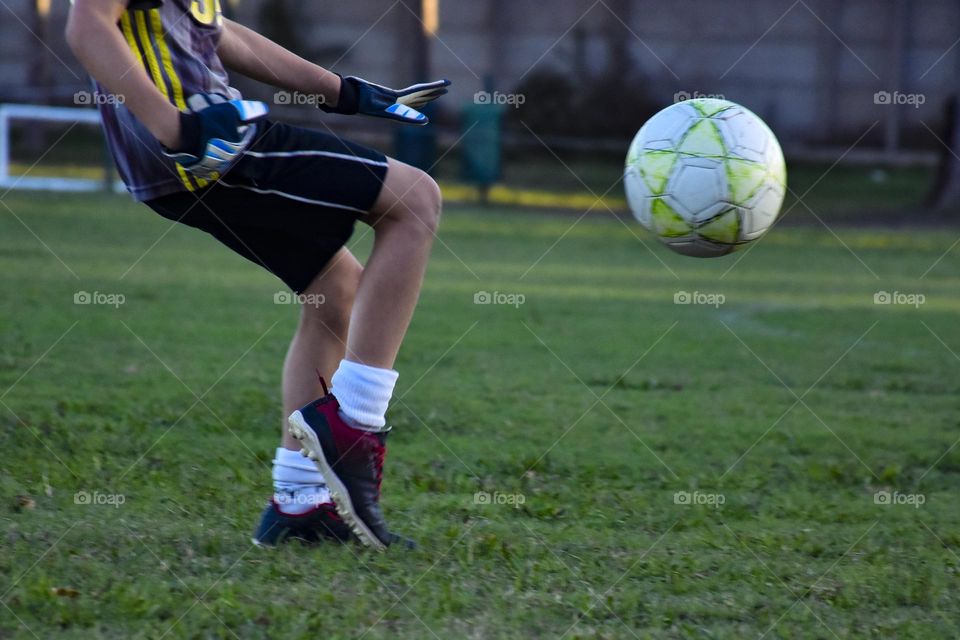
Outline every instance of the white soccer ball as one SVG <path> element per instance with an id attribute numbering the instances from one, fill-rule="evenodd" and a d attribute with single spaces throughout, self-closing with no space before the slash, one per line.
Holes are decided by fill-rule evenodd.
<path id="1" fill-rule="evenodd" d="M 775 222 L 781 210 L 786 190 L 786 166 L 779 142 L 766 124 L 748 109 L 729 101 L 713 99 L 692 99 L 667 107 L 648 121 L 637 134 L 628 153 L 624 178 L 629 205 L 638 221 L 669 247 L 680 254 L 697 257 L 716 257 L 728 254 L 763 236 Z"/>

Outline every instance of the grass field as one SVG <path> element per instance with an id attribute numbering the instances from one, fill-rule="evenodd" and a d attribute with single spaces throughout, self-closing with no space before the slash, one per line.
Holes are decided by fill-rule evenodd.
<path id="1" fill-rule="evenodd" d="M 279 284 L 194 231 L 176 228 L 122 197 L 11 194 L 0 205 L 0 603 L 0 637 L 115 638 L 954 638 L 960 636 L 960 418 L 960 263 L 950 249 L 960 231 L 806 226 L 778 229 L 748 252 L 713 262 L 673 256 L 621 221 L 512 211 L 449 210 L 416 318 L 402 356 L 383 500 L 396 528 L 420 541 L 420 550 L 376 555 L 353 546 L 260 550 L 249 544 L 252 527 L 270 491 L 269 462 L 278 437 L 278 369 L 297 315 L 292 306 L 273 304 Z M 120 306 L 73 304 L 79 291 L 124 295 Z M 873 304 L 878 291 L 910 295 L 923 294 L 922 306 Z M 480 291 L 523 295 L 520 305 L 474 305 Z M 720 304 L 674 304 L 678 292 L 687 292 Z M 368 235 L 355 242 L 361 256 L 370 249 Z"/>

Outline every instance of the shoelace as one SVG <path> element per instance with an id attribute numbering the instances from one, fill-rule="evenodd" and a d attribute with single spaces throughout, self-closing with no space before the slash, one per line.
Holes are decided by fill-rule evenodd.
<path id="1" fill-rule="evenodd" d="M 320 383 L 322 388 L 324 397 L 329 396 L 329 391 L 326 382 L 324 378 L 320 372 L 319 369 L 315 369 Z"/>

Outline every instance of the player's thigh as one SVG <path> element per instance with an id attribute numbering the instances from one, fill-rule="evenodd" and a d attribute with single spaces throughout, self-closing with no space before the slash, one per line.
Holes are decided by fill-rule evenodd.
<path id="1" fill-rule="evenodd" d="M 359 277 L 357 261 L 350 255 L 341 253 L 354 229 L 356 214 L 337 208 L 323 207 L 276 195 L 215 185 L 198 198 L 192 194 L 178 193 L 148 202 L 149 206 L 166 218 L 203 230 L 236 253 L 274 274 L 296 293 L 306 293 L 311 286 L 324 287 L 329 298 L 352 298 L 350 289 Z"/>
<path id="2" fill-rule="evenodd" d="M 276 195 L 294 201 L 314 206 L 326 216 L 341 214 L 351 216 L 355 221 L 370 211 L 383 187 L 389 167 L 386 156 L 378 151 L 328 133 L 274 122 L 229 172 L 220 179 L 217 186 L 252 193 Z"/>
<path id="3" fill-rule="evenodd" d="M 439 222 L 442 200 L 439 186 L 426 172 L 388 157 L 388 167 L 382 188 L 370 212 L 361 219 L 373 227 L 391 223 L 412 224 L 434 233 Z"/>

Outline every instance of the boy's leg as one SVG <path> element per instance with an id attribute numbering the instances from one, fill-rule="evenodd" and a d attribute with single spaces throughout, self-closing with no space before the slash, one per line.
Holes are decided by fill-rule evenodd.
<path id="1" fill-rule="evenodd" d="M 391 159 L 382 191 L 365 221 L 373 227 L 375 235 L 373 251 L 363 270 L 351 317 L 346 359 L 368 366 L 387 369 L 392 368 L 417 304 L 432 244 L 439 222 L 441 211 L 440 189 L 431 177 L 420 170 Z"/>
<path id="2" fill-rule="evenodd" d="M 416 306 L 441 210 L 440 192 L 435 182 L 422 171 L 389 159 L 389 168 L 380 194 L 365 220 L 373 227 L 375 235 L 373 251 L 363 270 L 351 317 L 345 357 L 332 377 L 333 395 L 307 405 L 290 415 L 291 432 L 318 466 L 328 485 L 339 513 L 363 543 L 381 549 L 404 540 L 389 531 L 379 504 L 381 482 L 386 440 L 385 415 L 398 374 L 392 368 Z"/>
<path id="3" fill-rule="evenodd" d="M 318 275 L 304 292 L 308 303 L 301 308 L 300 320 L 284 361 L 282 378 L 283 430 L 282 447 L 299 452 L 301 445 L 287 433 L 286 417 L 307 403 L 323 395 L 317 372 L 328 382 L 344 356 L 348 337 L 348 329 L 355 296 L 363 271 L 362 264 L 344 247 L 332 259 L 328 267 Z M 322 299 L 324 303 L 313 305 L 309 302 Z"/>
<path id="4" fill-rule="evenodd" d="M 344 356 L 351 309 L 363 267 L 346 248 L 341 248 L 328 265 L 303 291 L 304 301 L 301 306 L 299 323 L 285 358 L 282 377 L 283 418 L 323 393 L 317 373 L 329 381 Z M 284 419 L 281 445 L 276 451 L 273 467 L 274 503 L 280 512 L 287 515 L 299 515 L 309 513 L 330 502 L 330 496 L 323 477 L 310 461 L 304 460 L 299 453 L 301 446 L 286 430 Z"/>

